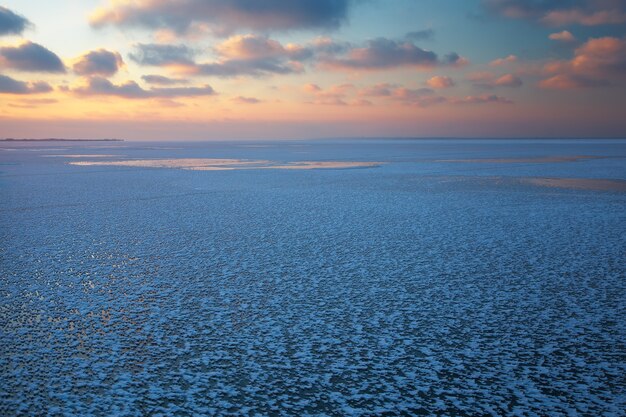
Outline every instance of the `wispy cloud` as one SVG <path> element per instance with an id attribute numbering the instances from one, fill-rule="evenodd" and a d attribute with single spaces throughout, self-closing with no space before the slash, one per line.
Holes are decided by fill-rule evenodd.
<path id="1" fill-rule="evenodd" d="M 489 65 L 492 66 L 496 67 L 514 63 L 518 61 L 518 57 L 515 55 L 511 54 L 503 58 L 498 58 L 492 61 L 491 61 Z"/>
<path id="2" fill-rule="evenodd" d="M 405 38 L 411 41 L 423 41 L 432 40 L 434 37 L 435 33 L 433 29 L 425 29 L 423 30 L 419 30 L 410 32 L 405 35 Z"/>
<path id="3" fill-rule="evenodd" d="M 576 39 L 574 35 L 570 32 L 566 30 L 563 30 L 563 31 L 551 34 L 547 37 L 551 40 L 563 42 L 572 42 L 576 41 Z"/>
<path id="4" fill-rule="evenodd" d="M 217 94 L 211 86 L 207 85 L 200 87 L 164 87 L 144 89 L 133 81 L 128 81 L 122 84 L 117 85 L 104 78 L 98 77 L 93 77 L 88 80 L 87 86 L 75 88 L 74 92 L 81 95 L 106 96 L 113 96 L 131 99 L 164 98 L 211 96 Z"/>
<path id="5" fill-rule="evenodd" d="M 238 96 L 239 97 L 234 97 L 232 100 L 235 102 L 242 104 L 258 104 L 263 102 L 259 99 L 254 97 L 250 97 Z"/>
<path id="6" fill-rule="evenodd" d="M 478 88 L 491 89 L 498 87 L 511 87 L 515 88 L 523 86 L 523 82 L 517 75 L 511 74 L 497 75 L 490 72 L 478 72 L 480 73 L 469 74 L 468 79 L 473 82 L 473 85 Z"/>
<path id="7" fill-rule="evenodd" d="M 167 85 L 184 84 L 188 84 L 189 82 L 188 80 L 179 78 L 172 78 L 160 75 L 145 75 L 141 77 L 146 83 L 157 85 Z"/>
<path id="8" fill-rule="evenodd" d="M 461 98 L 451 100 L 451 103 L 464 105 L 467 104 L 487 104 L 491 103 L 502 104 L 512 104 L 513 101 L 501 96 L 493 95 L 481 95 L 477 96 L 468 96 Z"/>
<path id="9" fill-rule="evenodd" d="M 180 65 L 194 65 L 194 57 L 195 53 L 192 49 L 185 45 L 147 44 L 138 43 L 134 47 L 134 51 L 129 54 L 129 58 L 138 64 L 145 66 L 157 66 Z"/>
<path id="10" fill-rule="evenodd" d="M 589 26 L 622 24 L 626 22 L 626 3 L 621 0 L 541 0 L 537 1 L 519 0 L 483 0 L 484 6 L 490 11 L 510 18 L 525 19 L 531 19 L 552 26 L 562 26 L 575 24 Z"/>
<path id="11" fill-rule="evenodd" d="M 17 94 L 21 95 L 30 94 L 46 93 L 52 91 L 52 87 L 47 83 L 42 81 L 36 82 L 23 82 L 4 75 L 0 75 L 0 94 Z"/>

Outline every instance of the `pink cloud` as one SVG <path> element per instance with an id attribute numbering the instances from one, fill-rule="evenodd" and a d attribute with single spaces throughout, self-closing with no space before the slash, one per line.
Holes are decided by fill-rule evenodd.
<path id="1" fill-rule="evenodd" d="M 523 85 L 523 81 L 516 75 L 510 73 L 499 76 L 491 72 L 477 72 L 468 75 L 467 79 L 473 82 L 475 87 L 487 89 L 492 89 L 498 87 L 520 87 Z"/>
<path id="2" fill-rule="evenodd" d="M 559 89 L 567 89 L 587 87 L 596 87 L 606 85 L 615 80 L 626 78 L 626 40 L 612 37 L 604 37 L 602 38 L 593 38 L 589 40 L 574 51 L 574 57 L 570 60 L 551 61 L 545 65 L 544 69 L 550 76 L 546 79 L 542 80 L 539 85 L 544 88 Z"/>
<path id="3" fill-rule="evenodd" d="M 506 57 L 502 58 L 494 59 L 496 60 L 491 61 L 489 65 L 494 66 L 501 66 L 516 62 L 517 62 L 518 58 L 517 56 L 511 54 Z"/>
<path id="4" fill-rule="evenodd" d="M 572 33 L 566 30 L 557 33 L 553 33 L 548 36 L 549 39 L 552 40 L 564 42 L 574 42 L 576 39 Z"/>
<path id="5" fill-rule="evenodd" d="M 263 101 L 259 99 L 254 97 L 249 97 L 239 96 L 232 99 L 234 101 L 241 104 L 258 104 L 262 102 Z"/>
<path id="6" fill-rule="evenodd" d="M 394 84 L 384 83 L 380 83 L 375 85 L 363 88 L 358 93 L 363 96 L 376 97 L 387 97 L 392 95 L 392 91 L 399 86 Z"/>
<path id="7" fill-rule="evenodd" d="M 557 1 L 543 0 L 539 1 L 519 0 L 483 0 L 484 5 L 491 11 L 509 18 L 535 20 L 551 26 L 562 26 L 575 24 L 589 26 L 621 24 L 626 22 L 626 3 L 622 0 L 581 0 Z"/>
<path id="8" fill-rule="evenodd" d="M 348 97 L 357 89 L 353 84 L 348 84 L 333 85 L 326 89 L 323 89 L 315 84 L 307 84 L 303 86 L 303 91 L 309 95 L 313 96 L 313 100 L 308 103 L 313 104 L 344 106 L 348 105 Z M 358 103 L 354 101 L 349 104 Z"/>
<path id="9" fill-rule="evenodd" d="M 565 10 L 557 10 L 547 13 L 541 20 L 548 25 L 557 26 L 563 26 L 573 24 L 578 24 L 588 26 L 594 26 L 612 24 L 620 24 L 626 22 L 626 13 L 618 10 L 585 11 L 580 9 L 569 9 Z"/>
<path id="10" fill-rule="evenodd" d="M 504 97 L 494 95 L 481 95 L 477 96 L 467 96 L 463 98 L 458 98 L 451 100 L 452 103 L 457 104 L 485 104 L 489 103 L 506 104 L 511 104 L 514 102 Z"/>

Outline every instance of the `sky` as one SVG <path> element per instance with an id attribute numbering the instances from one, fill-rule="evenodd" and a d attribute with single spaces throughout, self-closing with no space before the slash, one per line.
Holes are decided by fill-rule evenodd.
<path id="1" fill-rule="evenodd" d="M 120 138 L 132 140 L 181 140 L 288 139 L 339 137 L 626 137 L 626 0 L 115 0 L 0 0 L 0 137 L 31 138 Z"/>

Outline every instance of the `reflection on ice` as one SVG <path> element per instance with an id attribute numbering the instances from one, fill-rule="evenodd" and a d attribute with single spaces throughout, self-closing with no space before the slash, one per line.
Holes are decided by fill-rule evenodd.
<path id="1" fill-rule="evenodd" d="M 549 163 L 570 162 L 574 162 L 582 160 L 595 159 L 601 159 L 601 157 L 580 155 L 576 156 L 558 156 L 536 157 L 512 158 L 488 158 L 466 159 L 455 159 L 439 160 L 436 162 L 447 162 L 470 163 Z"/>
<path id="2" fill-rule="evenodd" d="M 535 185 L 546 187 L 551 187 L 571 189 L 607 191 L 615 191 L 626 192 L 626 181 L 622 180 L 600 179 L 574 178 L 529 178 L 522 181 Z"/>
<path id="3" fill-rule="evenodd" d="M 155 159 L 133 160 L 103 161 L 83 161 L 69 162 L 70 165 L 87 166 L 115 166 L 153 168 L 173 168 L 203 171 L 244 169 L 287 169 L 296 170 L 319 169 L 333 169 L 362 168 L 373 167 L 382 165 L 381 162 L 328 161 L 300 161 L 285 163 L 281 163 L 265 160 L 221 159 L 205 158 L 179 158 L 175 159 Z"/>

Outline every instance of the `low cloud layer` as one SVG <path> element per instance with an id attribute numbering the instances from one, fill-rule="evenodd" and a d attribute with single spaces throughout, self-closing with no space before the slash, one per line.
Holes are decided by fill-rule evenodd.
<path id="1" fill-rule="evenodd" d="M 124 64 L 124 63 L 120 54 L 116 52 L 111 52 L 104 49 L 99 49 L 88 53 L 79 58 L 79 60 L 74 64 L 73 69 L 76 74 L 86 76 L 98 75 L 103 76 L 113 76 Z"/>
<path id="2" fill-rule="evenodd" d="M 26 42 L 21 45 L 16 47 L 9 46 L 5 47 L 0 47 L 0 68 L 8 68 L 23 71 L 32 72 L 65 73 L 66 71 L 62 61 L 55 53 L 38 44 L 31 42 Z"/>
<path id="3" fill-rule="evenodd" d="M 31 94 L 46 93 L 52 91 L 52 87 L 46 82 L 27 82 L 19 81 L 4 75 L 0 75 L 0 94 L 17 94 L 22 95 Z"/>
<path id="4" fill-rule="evenodd" d="M 351 49 L 343 56 L 324 57 L 320 63 L 323 68 L 334 70 L 382 70 L 403 67 L 428 68 L 439 66 L 457 66 L 465 64 L 467 61 L 456 53 L 452 53 L 441 58 L 434 52 L 420 48 L 411 42 L 400 41 L 384 38 L 377 38 L 367 42 L 366 46 Z"/>
<path id="5" fill-rule="evenodd" d="M 183 84 L 187 84 L 189 81 L 185 79 L 177 78 L 172 78 L 160 75 L 145 75 L 141 77 L 146 83 L 157 85 L 168 85 Z"/>
<path id="6" fill-rule="evenodd" d="M 497 95 L 484 95 L 461 97 L 447 97 L 439 94 L 432 88 L 410 88 L 396 84 L 388 83 L 381 83 L 359 88 L 352 84 L 346 84 L 334 85 L 324 89 L 316 84 L 307 84 L 302 87 L 303 92 L 315 98 L 309 104 L 316 104 L 340 106 L 364 106 L 372 106 L 377 102 L 381 104 L 399 104 L 405 106 L 424 108 L 444 104 L 456 105 L 461 104 L 509 104 L 513 101 Z"/>
<path id="7" fill-rule="evenodd" d="M 138 44 L 129 58 L 141 65 L 152 66 L 175 67 L 177 71 L 191 75 L 202 75 L 229 78 L 227 77 L 250 76 L 257 77 L 273 74 L 286 74 L 302 72 L 304 68 L 301 62 L 312 57 L 313 52 L 308 49 L 293 45 L 284 46 L 279 42 L 262 35 L 238 35 L 230 38 L 215 47 L 214 52 L 219 58 L 212 62 L 196 62 L 194 51 L 183 45 Z"/>
<path id="8" fill-rule="evenodd" d="M 23 33 L 31 24 L 25 17 L 19 15 L 8 9 L 4 7 L 0 6 L 0 36 L 9 35 L 19 35 Z"/>
<path id="9" fill-rule="evenodd" d="M 511 74 L 497 75 L 490 72 L 480 72 L 478 73 L 471 74 L 467 77 L 472 82 L 475 87 L 485 89 L 493 89 L 499 87 L 510 87 L 515 88 L 523 86 L 523 82 L 517 75 Z"/>
<path id="10" fill-rule="evenodd" d="M 351 0 L 254 0 L 181 0 L 174 2 L 166 0 L 149 0 L 141 1 L 120 0 L 109 2 L 108 6 L 99 9 L 90 17 L 91 24 L 96 27 L 111 25 L 126 27 L 140 27 L 153 30 L 167 29 L 179 34 L 185 34 L 197 27 L 205 27 L 215 34 L 227 34 L 240 30 L 258 30 L 263 31 L 305 29 L 331 29 L 339 27 L 347 18 L 351 4 Z"/>
<path id="11" fill-rule="evenodd" d="M 164 98 L 192 97 L 216 95 L 216 93 L 212 87 L 208 85 L 201 87 L 164 87 L 144 89 L 133 81 L 128 81 L 122 84 L 117 85 L 104 78 L 98 77 L 93 77 L 88 80 L 87 86 L 77 88 L 72 91 L 81 95 L 106 96 L 114 96 L 131 99 Z"/>

